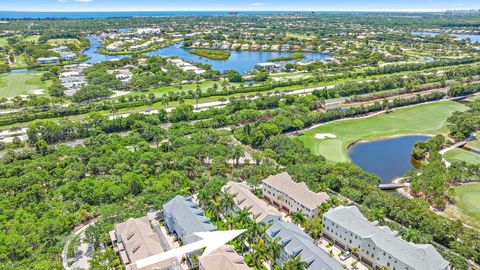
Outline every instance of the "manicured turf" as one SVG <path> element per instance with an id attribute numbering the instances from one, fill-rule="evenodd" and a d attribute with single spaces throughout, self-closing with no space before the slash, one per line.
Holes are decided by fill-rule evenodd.
<path id="1" fill-rule="evenodd" d="M 71 38 L 60 38 L 56 39 L 49 39 L 47 42 L 48 44 L 53 45 L 59 45 L 74 44 L 76 45 L 80 43 L 81 42 L 77 39 Z"/>
<path id="2" fill-rule="evenodd" d="M 467 144 L 468 147 L 480 150 L 480 138 L 478 135 L 476 139 L 469 142 Z"/>
<path id="3" fill-rule="evenodd" d="M 463 161 L 467 163 L 474 164 L 480 164 L 480 154 L 477 154 L 464 149 L 457 148 L 446 152 L 444 156 L 446 160 L 450 162 L 459 161 Z"/>
<path id="4" fill-rule="evenodd" d="M 357 119 L 341 121 L 326 124 L 304 132 L 304 134 L 299 137 L 309 149 L 318 155 L 322 155 L 329 160 L 337 162 L 345 162 L 350 161 L 346 152 L 347 145 L 359 140 L 372 139 L 401 134 L 434 134 L 446 132 L 446 119 L 455 111 L 462 111 L 468 108 L 464 105 L 456 102 L 446 101 L 432 103 L 397 110 L 388 114 L 382 114 L 362 119 Z M 338 137 L 334 139 L 329 138 L 321 140 L 315 138 L 316 133 L 333 133 Z"/>
<path id="5" fill-rule="evenodd" d="M 42 72 L 27 72 L 23 73 L 9 73 L 0 75 L 0 97 L 11 97 L 19 95 L 28 95 L 32 93 L 28 90 L 40 89 L 44 89 L 44 86 L 41 81 Z"/>
<path id="6" fill-rule="evenodd" d="M 460 186 L 455 187 L 455 196 L 456 206 L 459 211 L 465 216 L 464 218 L 470 223 L 480 228 L 480 183 L 470 183 L 468 184 L 464 184 Z"/>

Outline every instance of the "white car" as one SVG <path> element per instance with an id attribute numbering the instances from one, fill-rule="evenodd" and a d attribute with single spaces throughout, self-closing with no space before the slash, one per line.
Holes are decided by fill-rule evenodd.
<path id="1" fill-rule="evenodd" d="M 351 255 L 352 254 L 348 251 L 344 251 L 346 252 L 343 252 L 339 258 L 341 261 L 344 261 L 348 259 Z"/>

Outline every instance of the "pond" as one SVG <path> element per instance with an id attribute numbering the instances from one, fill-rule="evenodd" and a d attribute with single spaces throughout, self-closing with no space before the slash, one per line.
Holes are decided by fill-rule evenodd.
<path id="1" fill-rule="evenodd" d="M 173 45 L 145 53 L 146 55 L 155 56 L 170 57 L 175 56 L 183 59 L 189 61 L 212 65 L 212 69 L 221 71 L 222 72 L 226 70 L 236 70 L 241 73 L 252 71 L 256 64 L 263 62 L 267 62 L 269 58 L 283 57 L 291 54 L 292 53 L 278 52 L 243 51 L 231 51 L 231 55 L 229 59 L 225 60 L 212 60 L 200 57 L 189 53 L 187 49 L 181 48 L 181 42 Z M 90 58 L 86 63 L 95 63 L 115 59 L 119 59 L 130 55 L 106 55 L 98 53 L 98 49 L 102 47 L 101 41 L 96 36 L 88 36 L 91 45 L 88 49 L 84 51 L 84 55 Z M 307 52 L 303 54 L 307 57 L 301 61 L 306 62 L 314 60 L 321 60 L 331 56 L 330 55 L 318 53 Z"/>
<path id="2" fill-rule="evenodd" d="M 382 139 L 356 143 L 348 148 L 348 153 L 351 160 L 365 171 L 378 175 L 381 179 L 381 183 L 384 184 L 390 183 L 396 178 L 401 177 L 409 170 L 414 168 L 411 162 L 411 152 L 414 145 L 417 141 L 425 141 L 429 139 L 429 136 L 413 135 L 407 135 L 405 136 Z"/>
<path id="3" fill-rule="evenodd" d="M 460 39 L 465 39 L 470 38 L 470 39 L 472 43 L 479 42 L 480 42 L 480 34 L 463 34 L 445 33 Z M 433 32 L 412 32 L 412 34 L 417 35 L 421 35 L 434 36 L 443 33 Z"/>

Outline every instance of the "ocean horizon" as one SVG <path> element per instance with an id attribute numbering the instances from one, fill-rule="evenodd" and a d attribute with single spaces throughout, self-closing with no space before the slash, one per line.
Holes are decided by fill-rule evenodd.
<path id="1" fill-rule="evenodd" d="M 5 19 L 16 19 L 31 18 L 35 19 L 46 18 L 68 18 L 72 19 L 93 18 L 104 18 L 127 17 L 158 17 L 181 16 L 217 16 L 228 15 L 232 13 L 243 15 L 254 15 L 277 14 L 283 14 L 295 12 L 296 11 L 95 11 L 73 12 L 60 12 L 54 11 L 48 12 L 18 11 L 0 11 L 0 18 Z M 304 13 L 312 13 L 310 12 L 301 12 Z"/>
<path id="2" fill-rule="evenodd" d="M 78 12 L 70 11 L 66 12 L 56 11 L 41 11 L 37 12 L 33 11 L 0 11 L 0 19 L 32 19 L 55 18 L 81 19 L 88 18 L 101 18 L 136 17 L 160 17 L 183 16 L 225 16 L 234 13 L 240 15 L 265 15 L 298 13 L 303 14 L 339 14 L 362 13 L 374 13 L 376 12 L 348 11 L 86 11 Z"/>

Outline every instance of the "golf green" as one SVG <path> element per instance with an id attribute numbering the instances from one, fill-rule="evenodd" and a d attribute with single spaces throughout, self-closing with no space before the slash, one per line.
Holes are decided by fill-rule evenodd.
<path id="1" fill-rule="evenodd" d="M 455 187 L 455 196 L 456 206 L 458 210 L 462 213 L 469 222 L 474 224 L 480 227 L 480 183 L 468 183 L 470 184 L 465 184 Z"/>
<path id="2" fill-rule="evenodd" d="M 345 162 L 349 161 L 347 150 L 348 145 L 360 140 L 365 140 L 405 134 L 434 134 L 447 132 L 446 123 L 447 118 L 455 111 L 463 111 L 467 109 L 466 105 L 451 101 L 442 101 L 433 103 L 415 106 L 396 110 L 387 114 L 384 113 L 360 119 L 343 120 L 330 123 L 305 131 L 298 137 L 311 151 L 318 155 L 323 155 L 326 159 L 337 162 Z M 315 138 L 315 134 L 328 134 L 335 134 L 336 138 L 328 138 L 319 139 Z"/>
<path id="3" fill-rule="evenodd" d="M 459 161 L 463 161 L 467 163 L 474 164 L 480 164 L 480 154 L 477 154 L 464 149 L 457 148 L 446 152 L 444 156 L 446 160 L 450 162 Z"/>

